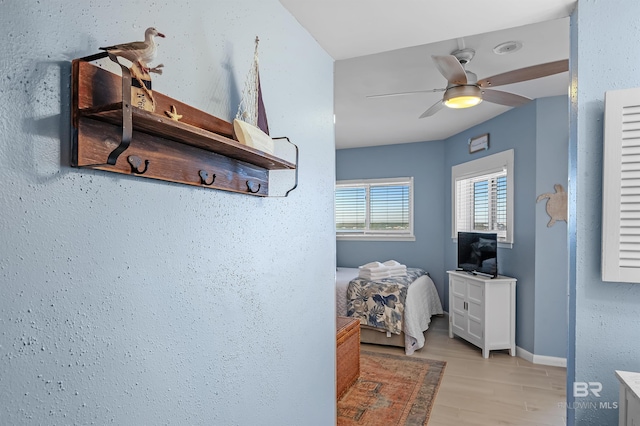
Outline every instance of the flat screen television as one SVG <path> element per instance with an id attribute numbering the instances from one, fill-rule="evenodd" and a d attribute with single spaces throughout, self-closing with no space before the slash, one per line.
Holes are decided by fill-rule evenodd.
<path id="1" fill-rule="evenodd" d="M 498 274 L 497 269 L 497 233 L 465 232 L 458 232 L 458 270 L 485 275 L 495 278 Z"/>

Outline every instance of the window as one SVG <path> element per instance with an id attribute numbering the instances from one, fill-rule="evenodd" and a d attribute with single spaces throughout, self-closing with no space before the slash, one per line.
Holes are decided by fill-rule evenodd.
<path id="1" fill-rule="evenodd" d="M 336 235 L 338 239 L 400 240 L 415 240 L 413 233 L 413 177 L 401 178 L 377 179 L 340 181 L 336 182 L 335 204 L 336 226 Z"/>
<path id="2" fill-rule="evenodd" d="M 499 242 L 513 244 L 513 149 L 452 167 L 452 199 L 453 203 L 452 238 L 457 238 L 457 233 L 465 231 L 488 232 L 497 233 Z"/>

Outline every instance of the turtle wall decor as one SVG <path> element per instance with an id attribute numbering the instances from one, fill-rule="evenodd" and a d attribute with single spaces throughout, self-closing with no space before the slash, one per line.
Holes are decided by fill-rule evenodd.
<path id="1" fill-rule="evenodd" d="M 550 227 L 554 225 L 556 221 L 563 221 L 567 222 L 567 194 L 561 184 L 554 184 L 555 193 L 548 193 L 542 194 L 537 197 L 536 203 L 544 199 L 548 199 L 546 206 L 546 211 L 551 218 L 546 227 Z"/>

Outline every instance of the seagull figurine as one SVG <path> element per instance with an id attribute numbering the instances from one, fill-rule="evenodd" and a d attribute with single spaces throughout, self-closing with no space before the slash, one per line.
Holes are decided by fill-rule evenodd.
<path id="1" fill-rule="evenodd" d="M 139 41 L 98 48 L 106 51 L 111 55 L 122 57 L 137 65 L 145 72 L 151 72 L 161 73 L 162 64 L 150 70 L 147 63 L 152 62 L 156 55 L 156 49 L 155 36 L 165 38 L 165 35 L 161 33 L 154 27 L 149 27 L 145 32 L 145 41 Z"/>

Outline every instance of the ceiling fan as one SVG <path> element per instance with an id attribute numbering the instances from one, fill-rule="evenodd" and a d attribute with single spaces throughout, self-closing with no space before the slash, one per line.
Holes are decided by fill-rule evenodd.
<path id="1" fill-rule="evenodd" d="M 451 55 L 432 55 L 433 60 L 440 73 L 448 80 L 446 88 L 395 93 L 367 96 L 371 98 L 430 92 L 444 92 L 443 98 L 434 104 L 423 113 L 420 118 L 432 116 L 445 106 L 452 108 L 469 108 L 485 101 L 507 106 L 517 107 L 533 100 L 520 95 L 488 88 L 531 80 L 568 71 L 568 60 L 561 60 L 523 68 L 503 73 L 479 80 L 474 73 L 465 69 L 466 65 L 474 58 L 475 50 L 468 48 L 453 51 Z"/>

